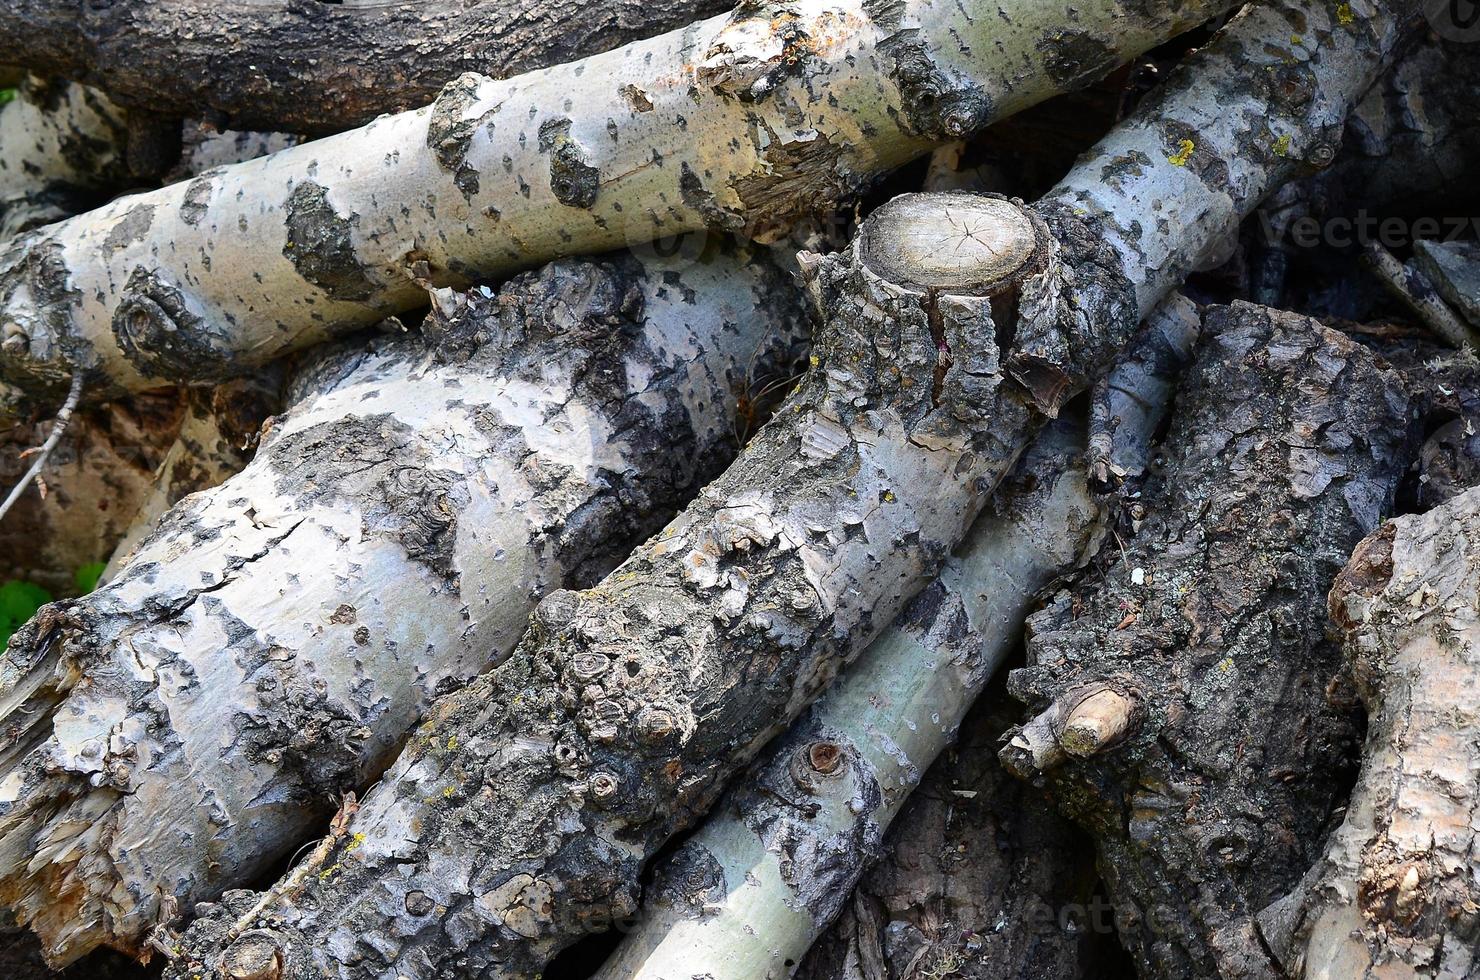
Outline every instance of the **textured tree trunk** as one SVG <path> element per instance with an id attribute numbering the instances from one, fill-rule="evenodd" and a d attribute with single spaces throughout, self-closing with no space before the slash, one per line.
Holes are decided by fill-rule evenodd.
<path id="1" fill-rule="evenodd" d="M 130 175 L 127 165 L 128 127 L 124 112 L 100 92 L 75 84 L 31 79 L 24 80 L 15 99 L 0 107 L 0 242 L 24 231 L 95 207 L 129 184 Z"/>
<path id="2" fill-rule="evenodd" d="M 764 258 L 717 254 L 704 263 L 562 262 L 517 278 L 500 293 L 438 291 L 427 344 L 415 339 L 352 344 L 314 358 L 292 384 L 293 411 L 273 423 L 252 466 L 214 491 L 187 498 L 141 546 L 114 582 L 85 599 L 44 608 L 0 660 L 5 732 L 0 771 L 0 897 L 43 937 L 50 960 L 65 964 L 103 941 L 137 953 L 161 912 L 161 900 L 189 904 L 259 876 L 314 832 L 340 794 L 362 788 L 382 770 L 431 701 L 509 653 L 537 599 L 554 588 L 591 584 L 672 513 L 734 451 L 736 406 L 754 372 L 797 354 L 800 293 Z"/>
<path id="3" fill-rule="evenodd" d="M 1061 810 L 1094 835 L 1123 940 L 1147 976 L 1279 976 L 1252 917 L 1271 900 L 1287 891 L 1314 859 L 1328 820 L 1342 800 L 1354 733 L 1348 707 L 1333 697 L 1340 652 L 1326 637 L 1323 597 L 1350 550 L 1386 513 L 1410 459 L 1413 416 L 1401 379 L 1367 350 L 1308 319 L 1243 304 L 1209 312 L 1206 342 L 1180 399 L 1166 444 L 1167 468 L 1143 497 L 1150 516 L 1105 579 L 1086 582 L 1029 620 L 1029 667 L 1013 672 L 1010 689 L 1039 712 L 1003 749 L 1004 762 L 1022 776 L 1046 780 Z"/>
<path id="4" fill-rule="evenodd" d="M 270 965 L 287 977 L 433 976 L 439 969 L 519 977 L 536 973 L 556 950 L 634 911 L 639 870 L 656 849 L 710 805 L 727 780 L 816 697 L 840 666 L 863 649 L 931 577 L 1040 425 L 1111 362 L 1138 320 L 1168 292 L 1179 273 L 1209 256 L 1272 187 L 1302 169 L 1381 68 L 1412 8 L 1372 3 L 1358 16 L 1304 3 L 1252 8 L 1033 210 L 991 197 L 905 194 L 872 214 L 844 254 L 808 263 L 825 322 L 803 386 L 732 467 L 689 510 L 591 591 L 548 596 L 512 659 L 441 702 L 382 783 L 329 836 L 313 860 L 251 906 L 212 909 L 184 941 L 179 975 Z M 1288 73 L 1305 95 L 1249 83 L 1263 70 Z M 1292 18 L 1305 25 L 1312 42 L 1288 48 L 1265 39 L 1287 36 Z M 1262 137 L 1250 143 L 1243 120 L 1258 118 Z"/>
<path id="5" fill-rule="evenodd" d="M 729 9 L 731 0 L 585 0 L 547 5 L 526 0 L 462 0 L 436 5 L 408 2 L 326 4 L 299 0 L 259 0 L 239 8 L 196 0 L 162 0 L 102 4 L 80 0 L 12 0 L 0 16 L 0 48 L 5 59 L 47 75 L 71 78 L 104 88 L 125 105 L 175 117 L 207 117 L 224 126 L 322 135 L 362 125 L 379 115 L 427 104 L 445 83 L 468 71 L 500 78 L 564 62 L 668 31 Z"/>
<path id="6" fill-rule="evenodd" d="M 1343 822 L 1301 888 L 1260 917 L 1270 944 L 1290 976 L 1350 980 L 1404 977 L 1460 980 L 1480 973 L 1480 685 L 1480 490 L 1471 490 L 1428 513 L 1390 521 L 1358 547 L 1330 594 L 1331 614 L 1345 636 L 1346 650 L 1370 717 L 1362 770 Z"/>
<path id="7" fill-rule="evenodd" d="M 633 933 L 598 975 L 599 980 L 683 980 L 723 976 L 730 980 L 785 978 L 836 916 L 909 795 L 959 729 L 965 713 L 1019 639 L 1021 623 L 1036 592 L 1075 564 L 1105 533 L 1087 469 L 1085 419 L 1066 415 L 1047 429 L 1001 489 L 999 506 L 981 517 L 935 583 L 925 590 L 803 718 L 760 759 L 752 773 L 718 803 L 704 826 L 659 868 Z M 1150 319 L 1124 365 L 1111 374 L 1112 410 L 1123 423 L 1113 433 L 1129 447 L 1115 456 L 1143 465 L 1176 376 L 1200 328 L 1195 306 L 1178 296 Z"/>
<path id="8" fill-rule="evenodd" d="M 111 205 L 12 244 L 0 254 L 0 318 L 17 340 L 0 354 L 0 377 L 36 398 L 56 397 L 74 371 L 86 369 L 94 398 L 175 381 L 212 381 L 424 301 L 415 277 L 455 285 L 475 274 L 494 277 L 562 255 L 594 252 L 709 228 L 771 240 L 804 216 L 826 212 L 879 175 L 950 139 L 1094 77 L 1229 6 L 1228 0 L 1054 2 L 1012 0 L 989 17 L 953 0 L 799 0 L 781 7 L 747 3 L 734 14 L 566 65 L 504 81 L 468 74 L 447 86 L 432 106 Z M 1347 33 L 1371 41 L 1365 22 Z"/>

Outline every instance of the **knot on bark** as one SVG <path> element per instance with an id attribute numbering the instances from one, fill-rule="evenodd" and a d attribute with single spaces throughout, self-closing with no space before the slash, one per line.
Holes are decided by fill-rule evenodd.
<path id="1" fill-rule="evenodd" d="M 204 317 L 192 310 L 184 293 L 156 272 L 140 266 L 132 272 L 112 320 L 114 338 L 121 352 L 139 372 L 147 377 L 170 378 L 188 377 L 208 381 L 223 380 L 232 373 L 232 356 L 226 343 L 216 343 L 216 332 Z"/>

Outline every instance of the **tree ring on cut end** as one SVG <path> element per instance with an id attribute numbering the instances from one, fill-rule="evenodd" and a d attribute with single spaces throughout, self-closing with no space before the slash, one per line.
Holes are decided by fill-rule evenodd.
<path id="1" fill-rule="evenodd" d="M 233 980 L 278 980 L 282 977 L 283 967 L 281 943 L 268 931 L 255 931 L 243 934 L 225 952 L 222 962 L 223 972 Z"/>
<path id="2" fill-rule="evenodd" d="M 873 273 L 898 285 L 963 295 L 989 295 L 1016 281 L 1041 255 L 1038 231 L 1026 208 L 1004 198 L 973 194 L 919 193 L 900 195 L 870 214 L 859 231 L 859 256 Z"/>

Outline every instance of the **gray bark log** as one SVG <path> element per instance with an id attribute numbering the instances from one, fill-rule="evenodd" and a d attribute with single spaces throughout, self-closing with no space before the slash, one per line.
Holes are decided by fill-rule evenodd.
<path id="1" fill-rule="evenodd" d="M 1179 402 L 1165 448 L 1168 468 L 1144 495 L 1150 516 L 1103 581 L 1087 581 L 1029 620 L 1029 667 L 1013 672 L 1010 689 L 1039 712 L 1003 750 L 1004 763 L 1023 776 L 1046 780 L 1061 810 L 1094 835 L 1122 937 L 1146 976 L 1278 976 L 1254 921 L 1254 913 L 1288 890 L 1314 858 L 1327 822 L 1341 801 L 1354 733 L 1349 711 L 1331 698 L 1341 657 L 1326 635 L 1323 597 L 1349 551 L 1386 513 L 1410 458 L 1414 416 L 1401 379 L 1368 351 L 1310 320 L 1241 303 L 1209 313 L 1206 341 Z"/>
<path id="2" fill-rule="evenodd" d="M 692 231 L 723 230 L 772 241 L 802 217 L 828 212 L 879 175 L 951 139 L 1094 77 L 1230 5 L 1229 0 L 1054 2 L 1012 0 L 987 17 L 954 0 L 797 0 L 784 4 L 747 4 L 734 14 L 576 62 L 502 81 L 468 73 L 446 87 L 431 106 L 108 206 L 0 250 L 0 326 L 17 340 L 0 351 L 0 378 L 19 389 L 10 398 L 55 399 L 75 370 L 87 370 L 93 397 L 174 382 L 215 380 L 425 301 L 409 269 L 421 265 L 439 286 L 498 276 L 562 255 L 592 253 Z M 1368 38 L 1365 22 L 1351 39 Z"/>
<path id="3" fill-rule="evenodd" d="M 214 491 L 187 498 L 137 550 L 115 582 L 82 600 L 45 607 L 1 658 L 0 897 L 43 937 L 49 959 L 63 964 L 102 942 L 139 953 L 167 902 L 189 904 L 260 876 L 311 834 L 341 793 L 363 789 L 387 764 L 431 701 L 508 654 L 536 600 L 553 589 L 591 584 L 667 517 L 734 452 L 734 412 L 750 373 L 796 353 L 800 293 L 765 259 L 719 252 L 703 262 L 562 262 L 517 278 L 499 293 L 438 291 L 429 338 L 354 344 L 316 356 L 293 383 L 293 411 L 273 423 L 252 466 Z"/>
<path id="4" fill-rule="evenodd" d="M 1290 976 L 1347 980 L 1402 977 L 1465 980 L 1480 972 L 1480 669 L 1480 630 L 1476 598 L 1480 591 L 1480 490 L 1471 490 L 1422 516 L 1405 516 L 1386 524 L 1359 546 L 1333 588 L 1329 602 L 1370 717 L 1362 770 L 1342 823 L 1301 888 L 1260 918 L 1270 943 Z"/>
<path id="5" fill-rule="evenodd" d="M 98 91 L 77 84 L 28 78 L 21 84 L 14 99 L 0 107 L 0 242 L 24 231 L 94 208 L 130 184 L 132 177 L 127 164 L 128 125 L 125 112 Z"/>
<path id="6" fill-rule="evenodd" d="M 594 54 L 677 28 L 729 9 L 731 0 L 585 0 L 549 5 L 522 0 L 468 0 L 431 6 L 410 2 L 324 4 L 299 0 L 259 0 L 241 8 L 194 0 L 156 0 L 100 4 L 78 0 L 12 0 L 0 17 L 0 48 L 6 59 L 45 75 L 75 79 L 99 87 L 126 105 L 173 117 L 208 117 L 223 126 L 322 135 L 362 125 L 379 115 L 428 104 L 444 84 L 465 72 L 505 77 Z"/>
<path id="7" fill-rule="evenodd" d="M 942 749 L 953 740 L 965 713 L 1019 639 L 1022 620 L 1036 592 L 1075 565 L 1107 534 L 1088 470 L 1085 415 L 1074 412 L 1046 429 L 933 583 L 908 608 L 719 803 L 702 828 L 658 869 L 635 930 L 597 975 L 597 980 L 682 980 L 723 975 L 729 980 L 771 980 L 786 977 L 833 918 L 876 853 L 882 836 Z M 1131 356 L 1111 374 L 1124 450 L 1109 453 L 1136 466 L 1149 460 L 1149 444 L 1200 326 L 1194 305 L 1178 296 L 1158 310 L 1138 336 Z"/>

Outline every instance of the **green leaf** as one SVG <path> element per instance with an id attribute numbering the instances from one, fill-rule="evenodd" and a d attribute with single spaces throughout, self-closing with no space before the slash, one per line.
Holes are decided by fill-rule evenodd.
<path id="1" fill-rule="evenodd" d="M 88 594 L 96 589 L 100 578 L 106 567 L 105 562 L 95 562 L 82 565 L 74 574 L 74 580 L 80 595 Z"/>
<path id="2" fill-rule="evenodd" d="M 15 99 L 18 91 L 14 88 L 8 88 L 6 89 L 0 89 L 0 105 L 3 105 Z"/>
<path id="3" fill-rule="evenodd" d="M 0 586 L 0 646 L 7 646 L 10 638 L 16 629 L 32 617 L 40 607 L 52 599 L 51 595 L 44 589 L 31 583 L 18 581 L 9 581 Z"/>

